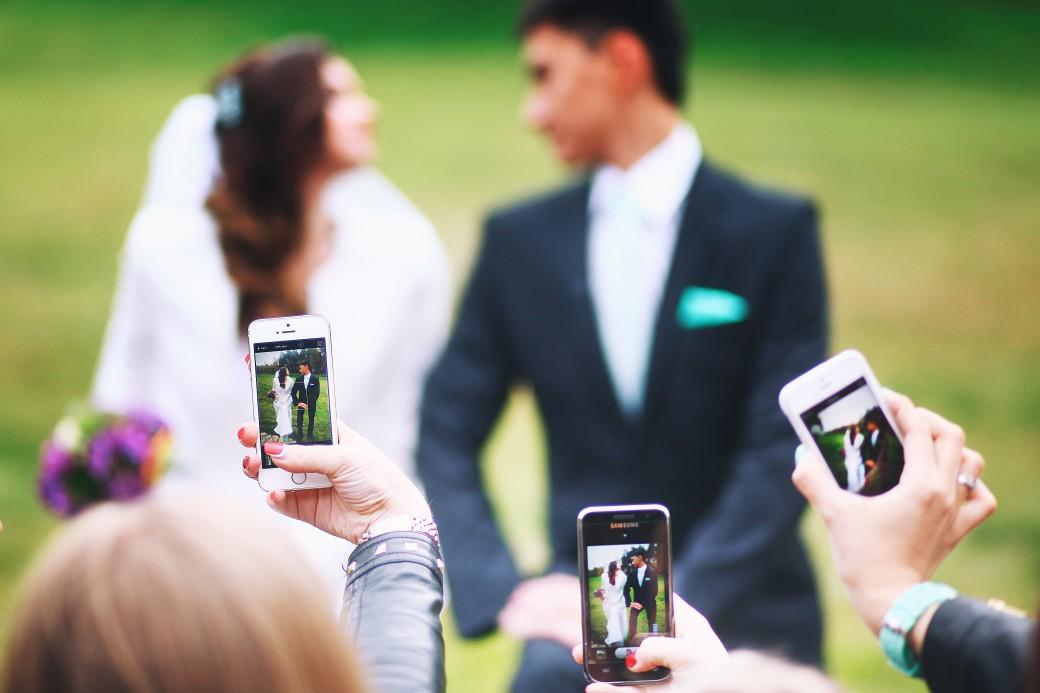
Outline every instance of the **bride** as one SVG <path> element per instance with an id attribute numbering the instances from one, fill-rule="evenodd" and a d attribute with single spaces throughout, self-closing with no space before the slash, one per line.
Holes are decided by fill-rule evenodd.
<path id="1" fill-rule="evenodd" d="M 378 150 L 375 134 L 379 111 L 351 64 L 319 42 L 295 41 L 260 48 L 221 70 L 214 93 L 188 96 L 174 110 L 152 148 L 147 186 L 123 249 L 118 283 L 92 394 L 95 405 L 107 410 L 149 409 L 168 422 L 175 442 L 170 467 L 162 486 L 197 485 L 262 506 L 265 495 L 229 461 L 241 458 L 239 442 L 227 434 L 251 417 L 255 393 L 245 386 L 246 325 L 254 318 L 306 312 L 323 315 L 342 338 L 331 343 L 336 366 L 337 413 L 412 474 L 421 387 L 446 333 L 451 302 L 449 266 L 437 233 L 425 216 L 372 164 Z M 351 548 L 343 541 L 289 519 L 284 524 L 322 576 L 330 605 L 341 602 L 345 575 L 340 564 Z M 206 397 L 199 397 L 197 368 L 207 363 Z M 184 267 L 191 267 L 191 281 L 185 281 Z"/>
<path id="2" fill-rule="evenodd" d="M 624 590 L 626 582 L 626 575 L 619 569 L 616 561 L 611 561 L 601 577 L 602 603 L 607 625 L 606 645 L 612 646 L 624 644 L 626 628 L 625 623 L 625 610 Z"/>
<path id="3" fill-rule="evenodd" d="M 275 434 L 282 440 L 293 434 L 291 407 L 291 391 L 295 381 L 288 377 L 288 369 L 283 366 L 278 371 L 273 381 L 271 390 L 274 394 L 273 403 L 276 414 Z"/>
<path id="4" fill-rule="evenodd" d="M 861 448 L 865 439 L 858 429 L 858 425 L 854 424 L 847 428 L 843 438 L 844 454 L 844 460 L 847 476 L 847 490 L 854 493 L 860 492 L 865 481 L 865 471 L 861 453 Z"/>

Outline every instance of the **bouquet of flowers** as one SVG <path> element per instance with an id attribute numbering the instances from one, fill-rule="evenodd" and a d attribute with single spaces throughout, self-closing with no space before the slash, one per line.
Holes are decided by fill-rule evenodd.
<path id="1" fill-rule="evenodd" d="M 117 415 L 101 412 L 86 406 L 79 406 L 59 421 L 50 437 L 43 443 L 40 460 L 39 492 L 44 504 L 61 517 L 73 516 L 91 504 L 108 500 L 125 500 L 139 496 L 152 487 L 165 468 L 172 442 L 168 429 L 158 418 L 145 412 Z"/>

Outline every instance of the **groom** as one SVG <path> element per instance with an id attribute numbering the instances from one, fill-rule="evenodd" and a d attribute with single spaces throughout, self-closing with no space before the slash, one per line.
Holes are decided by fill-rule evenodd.
<path id="1" fill-rule="evenodd" d="M 647 633 L 657 632 L 656 607 L 656 600 L 658 592 L 658 574 L 646 563 L 646 552 L 642 549 L 637 549 L 632 556 L 632 569 L 628 574 L 624 590 L 625 601 L 629 611 L 628 645 L 637 645 L 636 638 L 640 613 L 646 613 Z"/>
<path id="2" fill-rule="evenodd" d="M 780 387 L 826 356 L 826 304 L 815 208 L 810 201 L 747 184 L 703 157 L 701 140 L 680 109 L 686 75 L 685 38 L 677 0 L 528 0 L 519 25 L 531 86 L 524 115 L 549 138 L 559 159 L 590 176 L 490 215 L 450 342 L 427 380 L 417 458 L 449 564 L 455 615 L 462 636 L 477 638 L 498 626 L 526 643 L 514 691 L 582 691 L 587 683 L 569 653 L 581 629 L 575 517 L 585 505 L 660 502 L 672 510 L 675 590 L 708 617 L 727 646 L 775 649 L 803 662 L 820 660 L 821 622 L 812 572 L 797 530 L 804 502 L 790 482 L 791 450 L 798 443 L 776 401 Z M 501 533 L 479 458 L 512 389 L 531 388 L 547 442 L 550 574 L 524 579 Z M 509 471 L 517 480 L 530 472 L 519 467 Z"/>
<path id="3" fill-rule="evenodd" d="M 301 377 L 294 383 L 291 393 L 292 403 L 297 411 L 296 442 L 303 441 L 303 423 L 304 411 L 308 416 L 308 429 L 307 436 L 309 440 L 313 440 L 314 432 L 315 405 L 320 393 L 320 378 L 312 375 L 309 362 L 303 360 L 297 368 Z"/>

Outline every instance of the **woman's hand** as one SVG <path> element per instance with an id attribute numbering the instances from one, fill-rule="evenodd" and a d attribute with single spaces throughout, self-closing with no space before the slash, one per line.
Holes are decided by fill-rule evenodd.
<path id="1" fill-rule="evenodd" d="M 655 636 L 646 638 L 634 654 L 634 661 L 630 658 L 629 669 L 634 672 L 646 672 L 663 665 L 671 670 L 671 677 L 664 685 L 632 686 L 618 686 L 602 683 L 593 683 L 586 687 L 587 693 L 678 693 L 685 690 L 700 668 L 728 657 L 726 650 L 706 619 L 680 597 L 673 594 L 676 637 Z M 572 656 L 578 664 L 582 664 L 584 649 L 581 643 L 572 648 Z"/>
<path id="2" fill-rule="evenodd" d="M 330 534 L 358 543 L 362 534 L 378 519 L 399 515 L 430 517 L 429 507 L 422 495 L 401 470 L 364 437 L 338 421 L 339 444 L 333 445 L 287 445 L 270 441 L 265 444 L 265 451 L 279 468 L 291 473 L 320 473 L 328 477 L 333 485 L 327 488 L 289 491 L 278 489 L 267 492 L 268 504 L 282 514 L 308 523 Z M 254 422 L 239 428 L 238 438 L 244 447 L 255 449 L 258 430 Z M 243 459 L 243 472 L 256 480 L 260 469 L 260 459 L 254 452 Z"/>
<path id="3" fill-rule="evenodd" d="M 887 401 L 903 434 L 905 464 L 899 483 L 891 490 L 877 497 L 865 497 L 841 490 L 822 458 L 814 451 L 802 451 L 792 478 L 795 484 L 821 516 L 827 528 L 833 561 L 851 600 L 866 625 L 877 635 L 887 610 L 905 589 L 929 578 L 960 540 L 996 510 L 996 500 L 979 478 L 985 464 L 980 454 L 965 447 L 963 430 L 928 410 L 915 407 L 907 397 L 889 392 Z"/>

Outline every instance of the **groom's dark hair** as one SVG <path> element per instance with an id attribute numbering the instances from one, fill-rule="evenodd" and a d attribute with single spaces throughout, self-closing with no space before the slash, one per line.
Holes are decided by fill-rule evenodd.
<path id="1" fill-rule="evenodd" d="M 641 548 L 637 548 L 632 552 L 630 556 L 633 557 L 638 556 L 642 558 L 644 562 L 646 562 L 647 556 L 646 551 Z"/>
<path id="2" fill-rule="evenodd" d="M 631 32 L 643 43 L 651 59 L 654 81 L 661 95 L 674 105 L 680 105 L 686 93 L 686 57 L 691 43 L 682 11 L 675 0 L 529 0 L 522 9 L 517 22 L 517 33 L 524 38 L 541 26 L 549 25 L 580 36 L 590 47 L 595 47 L 609 32 L 621 30 Z"/>
<path id="3" fill-rule="evenodd" d="M 304 366 L 308 368 L 309 371 L 311 368 L 310 362 L 306 360 L 304 360 L 299 362 L 298 367 Z"/>

